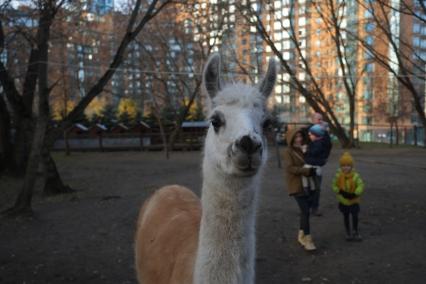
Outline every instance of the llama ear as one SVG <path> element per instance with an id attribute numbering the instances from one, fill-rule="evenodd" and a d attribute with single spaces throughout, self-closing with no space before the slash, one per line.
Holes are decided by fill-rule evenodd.
<path id="1" fill-rule="evenodd" d="M 204 69 L 203 74 L 203 85 L 207 92 L 211 100 L 212 99 L 213 99 L 221 89 L 220 82 L 220 55 L 217 53 L 212 53 L 214 54 L 210 55 Z"/>
<path id="2" fill-rule="evenodd" d="M 262 95 L 266 98 L 271 94 L 276 81 L 277 73 L 275 60 L 271 58 L 269 61 L 269 65 L 265 76 L 259 85 L 259 90 Z"/>

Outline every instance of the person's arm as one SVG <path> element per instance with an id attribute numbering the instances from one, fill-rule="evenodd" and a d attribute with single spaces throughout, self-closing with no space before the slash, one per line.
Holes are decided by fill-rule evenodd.
<path id="1" fill-rule="evenodd" d="M 310 174 L 310 169 L 308 168 L 304 168 L 300 166 L 295 165 L 293 160 L 288 149 L 285 151 L 284 152 L 284 158 L 286 161 L 286 171 L 287 171 L 292 174 L 297 175 L 309 176 Z"/>
<path id="2" fill-rule="evenodd" d="M 340 189 L 337 185 L 337 180 L 339 173 L 340 172 L 337 172 L 334 177 L 332 183 L 332 188 L 333 192 L 338 193 L 339 193 Z"/>
<path id="3" fill-rule="evenodd" d="M 354 193 L 358 196 L 359 196 L 363 193 L 364 189 L 364 183 L 359 174 L 357 173 L 356 173 L 354 178 L 355 178 L 356 189 L 355 189 Z"/>

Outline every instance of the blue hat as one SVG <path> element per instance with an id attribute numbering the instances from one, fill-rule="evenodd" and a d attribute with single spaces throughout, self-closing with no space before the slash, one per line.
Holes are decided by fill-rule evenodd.
<path id="1" fill-rule="evenodd" d="M 316 124 L 314 125 L 309 128 L 309 132 L 313 134 L 318 137 L 323 137 L 325 134 L 325 130 L 320 124 Z"/>

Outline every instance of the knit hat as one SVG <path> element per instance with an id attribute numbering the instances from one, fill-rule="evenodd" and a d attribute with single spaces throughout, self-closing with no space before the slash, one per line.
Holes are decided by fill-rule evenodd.
<path id="1" fill-rule="evenodd" d="M 339 161 L 341 167 L 342 166 L 350 166 L 352 167 L 354 163 L 353 159 L 349 152 L 344 152 Z"/>
<path id="2" fill-rule="evenodd" d="M 325 134 L 325 130 L 320 124 L 316 124 L 314 125 L 309 128 L 309 132 L 313 134 L 318 137 L 323 137 Z"/>

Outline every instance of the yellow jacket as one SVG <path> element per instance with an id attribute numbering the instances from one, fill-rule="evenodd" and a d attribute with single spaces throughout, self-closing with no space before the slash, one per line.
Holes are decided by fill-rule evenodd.
<path id="1" fill-rule="evenodd" d="M 360 197 L 364 190 L 364 184 L 359 174 L 353 170 L 348 174 L 345 175 L 339 168 L 333 180 L 332 185 L 332 189 L 337 195 L 338 201 L 344 205 L 351 205 L 356 204 L 360 202 Z M 342 195 L 346 195 L 352 193 L 354 198 L 348 198 Z"/>

